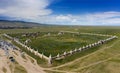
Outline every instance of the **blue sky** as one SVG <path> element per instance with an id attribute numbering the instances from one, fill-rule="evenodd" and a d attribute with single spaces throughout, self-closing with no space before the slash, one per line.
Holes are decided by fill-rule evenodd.
<path id="1" fill-rule="evenodd" d="M 59 13 L 60 15 L 61 12 L 65 14 L 69 13 L 72 14 L 88 13 L 100 12 L 111 11 L 120 11 L 120 1 L 114 0 L 60 0 L 56 3 L 54 3 L 49 6 L 54 12 L 55 10 L 55 13 Z"/>
<path id="2" fill-rule="evenodd" d="M 97 25 L 114 26 L 120 26 L 120 1 L 118 0 L 0 0 L 0 20 L 18 20 L 34 22 L 50 24 L 72 25 Z"/>

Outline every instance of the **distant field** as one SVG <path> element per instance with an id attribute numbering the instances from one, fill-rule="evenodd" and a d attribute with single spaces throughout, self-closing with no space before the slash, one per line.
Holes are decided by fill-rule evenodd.
<path id="1" fill-rule="evenodd" d="M 118 26 L 119 27 L 114 27 L 110 26 L 112 27 L 108 26 L 103 26 L 105 27 L 101 26 L 45 26 L 43 27 L 42 25 L 41 27 L 37 27 L 29 29 L 0 29 L 0 33 L 17 33 L 30 32 L 47 32 L 54 31 L 52 32 L 57 31 L 62 31 L 60 30 L 64 31 L 62 30 L 73 31 L 86 32 L 96 33 L 100 33 L 109 34 L 113 32 L 119 32 L 120 27 Z"/>

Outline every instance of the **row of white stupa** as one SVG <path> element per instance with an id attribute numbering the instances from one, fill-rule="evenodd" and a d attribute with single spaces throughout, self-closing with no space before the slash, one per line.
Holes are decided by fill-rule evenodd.
<path id="1" fill-rule="evenodd" d="M 64 52 L 63 54 L 60 55 L 59 53 L 57 56 L 54 57 L 51 57 L 52 59 L 60 59 L 60 58 L 64 58 L 65 56 L 71 55 L 77 52 L 80 52 L 82 51 L 100 45 L 100 44 L 104 44 L 105 42 L 107 42 L 118 37 L 117 36 L 113 36 L 104 40 L 101 40 L 92 44 L 91 44 L 81 47 L 79 49 L 75 49 L 68 52 Z M 64 56 L 64 57 L 63 57 Z"/>
<path id="2" fill-rule="evenodd" d="M 14 41 L 20 45 L 25 48 L 32 53 L 36 54 L 34 55 L 41 57 L 39 58 L 43 58 L 49 61 L 47 62 L 51 64 L 52 62 L 52 60 L 56 59 L 60 59 L 67 56 L 74 54 L 78 52 L 82 52 L 80 51 L 85 50 L 93 47 L 98 45 L 103 44 L 106 42 L 111 40 L 117 38 L 117 36 L 111 36 L 111 37 L 104 40 L 101 40 L 92 44 L 87 45 L 82 47 L 81 48 L 72 50 L 68 52 L 64 52 L 64 53 L 60 55 L 59 53 L 57 56 L 52 57 L 51 54 L 49 57 L 45 56 L 42 52 L 42 54 L 37 51 L 39 50 L 35 51 L 36 50 L 32 49 L 19 41 L 19 40 L 14 39 Z M 13 38 L 6 34 L 4 34 L 5 36 L 11 39 L 13 39 Z M 109 36 L 109 35 L 108 34 L 108 36 Z"/>

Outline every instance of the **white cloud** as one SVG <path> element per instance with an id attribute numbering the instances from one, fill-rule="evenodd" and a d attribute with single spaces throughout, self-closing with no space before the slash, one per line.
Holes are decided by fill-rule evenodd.
<path id="1" fill-rule="evenodd" d="M 98 25 L 117 25 L 115 24 L 120 25 L 120 12 L 110 12 L 112 11 L 108 12 L 98 13 L 93 14 L 89 14 L 88 17 L 88 22 L 91 17 L 93 19 L 91 20 L 94 26 L 95 24 Z"/>
<path id="2" fill-rule="evenodd" d="M 52 11 L 51 10 L 46 8 L 49 4 L 50 2 L 47 0 L 14 0 L 8 1 L 10 0 L 4 0 L 6 1 L 2 1 L 0 4 L 4 4 L 4 2 L 7 2 L 9 4 L 4 6 L 6 7 L 0 7 L 0 15 L 11 17 L 20 18 L 26 19 L 30 19 L 45 15 L 48 15 L 52 13 Z"/>
<path id="3" fill-rule="evenodd" d="M 60 20 L 64 20 L 62 21 L 66 20 L 64 21 L 71 20 L 70 16 L 71 18 L 71 15 L 65 15 L 67 16 L 63 15 L 59 15 L 55 17 L 57 18 L 55 19 Z"/>
<path id="4" fill-rule="evenodd" d="M 77 21 L 77 20 L 76 16 L 68 14 L 69 15 L 65 15 L 59 14 L 61 15 L 52 15 L 44 16 L 33 19 L 35 20 L 30 20 L 32 21 L 41 22 L 51 24 L 60 24 L 58 25 L 62 24 L 60 25 L 66 25 L 71 24 L 69 25 L 76 23 Z"/>
<path id="5" fill-rule="evenodd" d="M 22 19 L 23 20 L 37 22 L 41 23 L 54 24 L 74 25 L 116 25 L 114 24 L 120 25 L 120 12 L 111 11 L 105 12 L 94 13 L 82 14 L 75 15 L 71 14 L 64 14 L 56 15 L 52 14 L 52 10 L 46 7 L 50 5 L 51 1 L 54 2 L 54 0 L 9 0 L 11 1 L 7 0 L 1 0 L 0 5 L 0 15 L 8 17 L 12 17 L 13 19 L 20 20 Z"/>
<path id="6" fill-rule="evenodd" d="M 42 22 L 43 23 L 54 24 L 69 25 L 107 25 L 105 26 L 110 25 L 119 25 L 120 23 L 120 12 L 103 12 L 101 13 L 85 14 L 74 15 L 70 14 L 64 15 L 63 14 L 57 15 L 50 15 L 38 17 L 31 20 L 31 21 L 40 22 L 41 23 Z"/>

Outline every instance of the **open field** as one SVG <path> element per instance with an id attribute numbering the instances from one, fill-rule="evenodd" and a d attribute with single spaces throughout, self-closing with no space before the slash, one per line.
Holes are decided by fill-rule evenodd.
<path id="1" fill-rule="evenodd" d="M 50 53 L 53 53 L 53 55 L 55 55 L 59 52 L 63 53 L 60 51 L 54 53 L 54 49 L 57 49 L 56 47 L 60 47 L 58 48 L 59 50 L 61 45 L 58 43 L 61 42 L 62 42 L 62 46 L 64 41 L 71 42 L 75 42 L 79 43 L 77 45 L 71 44 L 69 44 L 70 46 L 73 45 L 73 48 L 78 48 L 75 46 L 80 45 L 83 46 L 85 44 L 82 42 L 84 44 L 82 45 L 80 44 L 82 43 L 78 41 L 82 41 L 89 41 L 84 43 L 87 44 L 100 40 L 98 39 L 104 39 L 107 37 L 99 37 L 99 35 L 96 39 L 96 36 L 88 36 L 84 35 L 85 38 L 81 38 L 83 39 L 80 38 L 84 36 L 82 35 L 78 35 L 80 36 L 75 35 L 73 38 L 73 35 L 69 35 L 69 34 L 59 37 L 61 36 L 54 36 L 53 37 L 54 33 L 52 35 L 52 32 L 58 32 L 62 30 L 69 31 L 81 32 L 86 33 L 96 33 L 114 35 L 118 36 L 118 39 L 113 40 L 102 45 L 95 47 L 94 47 L 91 49 L 86 50 L 79 53 L 77 53 L 73 55 L 66 57 L 66 59 L 59 60 L 55 60 L 53 63 L 52 67 L 49 68 L 49 66 L 43 66 L 48 68 L 42 68 L 48 73 L 120 73 L 120 66 L 119 62 L 120 58 L 119 59 L 120 55 L 119 56 L 120 52 L 120 27 L 86 27 L 62 27 L 64 26 L 54 28 L 54 27 L 50 26 L 52 27 L 44 27 L 29 29 L 24 29 L 0 30 L 2 34 L 3 33 L 18 33 L 20 34 L 22 32 L 44 32 L 46 35 L 49 32 L 51 32 L 51 35 L 52 36 L 42 38 L 42 35 L 37 36 L 39 37 L 33 38 L 29 38 L 34 42 L 39 41 L 47 41 L 49 43 L 51 43 L 49 47 L 49 45 L 49 44 L 45 46 L 44 44 L 43 47 L 42 47 L 38 45 L 37 46 L 41 47 L 40 49 L 40 51 L 44 51 L 44 55 L 45 53 L 45 51 L 41 49 L 41 48 L 48 47 L 46 52 L 46 56 L 47 55 L 49 56 Z M 46 65 L 46 63 L 40 59 L 38 60 L 44 64 L 38 63 L 41 66 Z M 33 57 L 37 60 L 38 57 L 36 57 L 31 53 L 26 51 L 29 55 Z M 52 42 L 55 42 L 55 46 L 56 44 L 57 42 L 60 46 L 56 46 L 51 47 Z M 34 44 L 34 45 L 30 47 L 35 47 L 33 46 L 37 43 L 30 43 L 28 45 Z M 51 51 L 48 49 L 52 49 L 53 50 L 49 53 L 47 53 L 47 51 Z M 73 49 L 69 47 L 68 49 L 65 47 L 66 50 L 65 51 L 69 50 L 69 48 L 71 49 Z M 64 50 L 64 45 L 61 49 Z M 48 44 L 45 42 L 43 43 Z M 22 38 L 20 39 L 25 39 L 23 38 Z M 20 41 L 25 41 L 23 40 L 22 40 Z M 40 42 L 39 42 L 38 43 L 42 43 Z M 65 44 L 67 44 L 66 42 Z M 18 44 L 17 46 L 19 46 Z M 64 40 L 61 40 L 62 39 Z"/>

